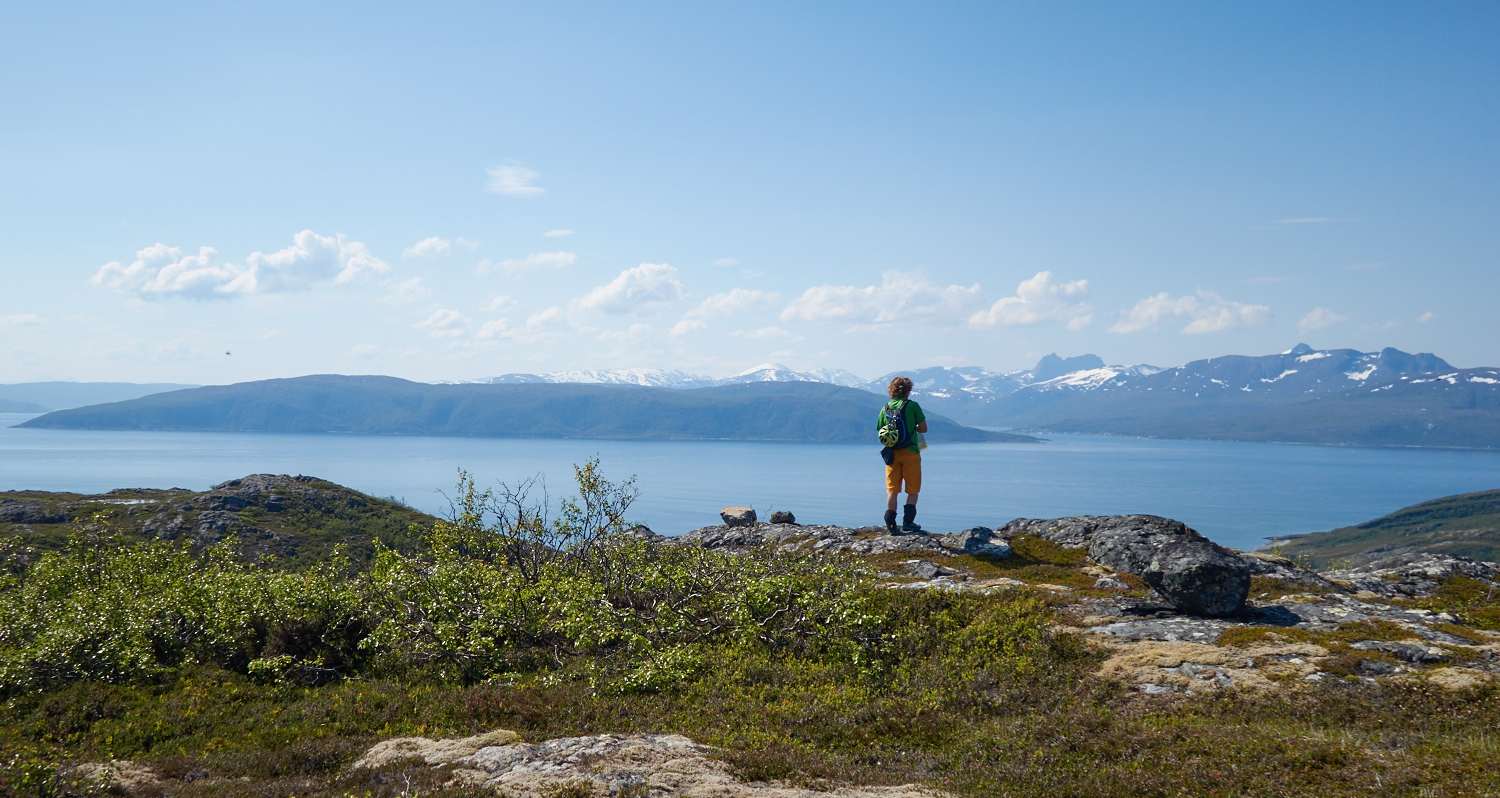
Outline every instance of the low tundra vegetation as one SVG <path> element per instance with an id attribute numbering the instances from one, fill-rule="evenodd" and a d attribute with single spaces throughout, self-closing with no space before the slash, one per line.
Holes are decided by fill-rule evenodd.
<path id="1" fill-rule="evenodd" d="M 0 795 L 58 796 L 91 790 L 68 775 L 67 764 L 128 760 L 148 766 L 163 779 L 156 794 L 231 796 L 442 795 L 442 776 L 416 763 L 375 773 L 347 768 L 369 744 L 395 735 L 458 736 L 507 727 L 531 739 L 608 732 L 676 732 L 716 747 L 741 777 L 816 786 L 920 782 L 961 795 L 1279 795 L 1452 794 L 1500 789 L 1492 724 L 1500 699 L 1490 687 L 1452 694 L 1416 683 L 1363 690 L 1333 683 L 1286 694 L 1144 698 L 1093 675 L 1102 656 L 1059 623 L 1046 597 L 1021 588 L 992 596 L 880 588 L 864 562 L 765 550 L 739 554 L 645 543 L 626 519 L 634 485 L 608 482 L 594 460 L 576 468 L 577 492 L 552 510 L 538 484 L 483 490 L 463 474 L 450 519 L 418 531 L 422 544 L 406 552 L 380 547 L 366 566 L 341 558 L 297 572 L 244 564 L 229 542 L 197 553 L 177 543 L 115 541 L 104 525 L 81 526 L 67 546 L 26 566 L 7 558 L 0 576 Z M 1075 554 L 1037 547 L 1021 552 L 1019 566 L 1062 582 Z"/>

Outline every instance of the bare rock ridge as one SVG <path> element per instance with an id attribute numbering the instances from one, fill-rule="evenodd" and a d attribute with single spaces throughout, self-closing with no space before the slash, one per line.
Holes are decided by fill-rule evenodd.
<path id="1" fill-rule="evenodd" d="M 235 549 L 246 562 L 299 568 L 326 559 L 340 545 L 358 562 L 373 556 L 375 541 L 397 548 L 409 544 L 411 524 L 427 525 L 436 519 L 390 499 L 377 498 L 315 477 L 255 474 L 223 482 L 201 492 L 183 489 L 123 488 L 96 495 L 39 491 L 0 491 L 0 539 L 14 539 L 30 550 L 22 559 L 34 559 L 38 551 L 55 550 L 65 545 L 74 523 L 100 527 L 130 539 L 188 542 L 195 548 L 215 545 L 233 536 Z"/>
<path id="2" fill-rule="evenodd" d="M 1241 610 L 1248 594 L 1252 567 L 1243 554 L 1218 546 L 1178 521 L 1147 515 L 1123 516 L 1083 516 L 1045 520 L 1017 519 L 996 530 L 978 527 L 947 534 L 922 533 L 891 535 L 882 527 L 851 528 L 831 526 L 756 525 L 742 522 L 698 529 L 670 542 L 715 548 L 780 545 L 817 552 L 847 552 L 857 554 L 879 554 L 898 552 L 944 556 L 959 553 L 1004 559 L 1010 555 L 1009 538 L 1031 534 L 1067 548 L 1086 548 L 1091 561 L 1114 571 L 1137 575 L 1176 609 L 1200 616 L 1229 616 Z"/>

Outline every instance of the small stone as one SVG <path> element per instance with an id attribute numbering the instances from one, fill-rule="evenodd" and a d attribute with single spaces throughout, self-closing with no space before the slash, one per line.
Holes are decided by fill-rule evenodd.
<path id="1" fill-rule="evenodd" d="M 1169 686 L 1160 685 L 1152 683 L 1144 683 L 1137 686 L 1142 693 L 1149 695 L 1156 695 L 1174 692 L 1173 688 Z"/>
<path id="2" fill-rule="evenodd" d="M 1123 581 L 1115 577 L 1106 575 L 1098 578 L 1093 586 L 1097 589 L 1105 589 L 1122 590 L 1129 589 L 1129 585 Z"/>
<path id="3" fill-rule="evenodd" d="M 720 511 L 720 516 L 726 526 L 733 527 L 747 527 L 756 525 L 757 517 L 755 510 L 750 507 L 726 507 Z"/>
<path id="4" fill-rule="evenodd" d="M 769 521 L 771 524 L 792 525 L 796 524 L 795 516 L 789 511 L 779 510 L 772 513 Z"/>
<path id="5" fill-rule="evenodd" d="M 1370 675 L 1391 675 L 1396 673 L 1397 668 L 1393 663 L 1365 659 L 1360 661 L 1356 667 L 1362 673 Z"/>

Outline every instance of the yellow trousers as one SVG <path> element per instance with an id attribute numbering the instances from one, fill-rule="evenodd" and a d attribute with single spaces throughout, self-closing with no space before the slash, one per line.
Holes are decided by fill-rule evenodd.
<path id="1" fill-rule="evenodd" d="M 893 451 L 893 461 L 885 469 L 887 489 L 888 494 L 900 493 L 904 481 L 906 494 L 920 493 L 922 479 L 921 454 L 906 448 Z"/>

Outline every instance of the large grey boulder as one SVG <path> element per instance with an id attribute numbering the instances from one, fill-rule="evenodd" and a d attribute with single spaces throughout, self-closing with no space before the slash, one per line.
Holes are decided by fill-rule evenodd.
<path id="1" fill-rule="evenodd" d="M 778 510 L 771 514 L 769 522 L 773 524 L 795 525 L 797 523 L 793 513 L 785 510 Z"/>
<path id="2" fill-rule="evenodd" d="M 731 527 L 747 527 L 756 525 L 757 515 L 752 507 L 726 507 L 721 510 L 720 515 L 725 525 Z"/>
<path id="3" fill-rule="evenodd" d="M 1084 516 L 1048 520 L 1016 519 L 997 532 L 1003 537 L 1025 534 L 1041 537 L 1068 548 L 1087 548 L 1090 560 L 1118 571 L 1138 575 L 1176 609 L 1199 615 L 1216 616 L 1231 615 L 1242 608 L 1249 591 L 1251 568 L 1239 554 L 1213 543 L 1179 521 L 1148 515 Z"/>

